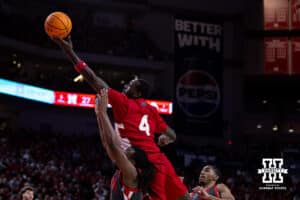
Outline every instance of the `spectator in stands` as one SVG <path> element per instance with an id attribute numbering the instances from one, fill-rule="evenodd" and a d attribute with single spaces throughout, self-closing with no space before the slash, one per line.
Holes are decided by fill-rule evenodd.
<path id="1" fill-rule="evenodd" d="M 29 185 L 25 185 L 21 190 L 20 193 L 21 200 L 33 200 L 34 196 L 34 188 Z"/>

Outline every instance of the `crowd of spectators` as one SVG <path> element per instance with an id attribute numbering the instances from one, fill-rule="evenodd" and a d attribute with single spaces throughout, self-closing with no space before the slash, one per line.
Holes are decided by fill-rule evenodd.
<path id="1" fill-rule="evenodd" d="M 45 135 L 38 133 L 23 131 L 16 135 L 5 135 L 1 134 L 1 141 L 0 150 L 1 154 L 0 165 L 0 199 L 17 200 L 19 191 L 22 186 L 26 184 L 30 184 L 36 189 L 35 194 L 35 199 L 45 200 L 56 199 L 54 200 L 89 199 L 106 199 L 109 193 L 110 180 L 105 177 L 110 177 L 113 171 L 113 167 L 105 155 L 101 147 L 100 142 L 96 142 L 95 138 L 90 138 L 71 136 L 66 137 L 59 135 Z"/>
<path id="2" fill-rule="evenodd" d="M 0 133 L 0 199 L 17 200 L 20 189 L 26 184 L 32 185 L 35 189 L 35 199 L 53 199 L 57 200 L 80 199 L 88 199 L 103 200 L 108 198 L 110 187 L 110 179 L 115 169 L 113 165 L 106 155 L 96 134 L 91 136 L 77 135 L 68 136 L 61 134 L 45 134 L 38 132 L 23 130 L 13 134 Z M 184 182 L 190 190 L 197 184 L 198 177 L 202 167 L 207 164 L 214 164 L 221 170 L 222 174 L 220 181 L 228 185 L 237 200 L 296 200 L 299 194 L 300 182 L 295 173 L 291 171 L 289 176 L 284 175 L 285 180 L 284 185 L 288 189 L 280 191 L 264 191 L 259 189 L 262 184 L 261 177 L 254 168 L 261 165 L 261 160 L 257 164 L 255 160 L 250 161 L 251 157 L 249 154 L 237 154 L 231 155 L 224 151 L 207 147 L 207 151 L 194 153 L 184 150 L 180 147 L 176 146 L 177 152 L 175 159 L 171 159 L 176 169 L 180 175 L 184 176 Z"/>

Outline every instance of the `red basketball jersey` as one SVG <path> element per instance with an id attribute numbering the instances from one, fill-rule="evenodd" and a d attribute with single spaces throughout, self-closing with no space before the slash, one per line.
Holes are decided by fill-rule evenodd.
<path id="1" fill-rule="evenodd" d="M 144 99 L 141 98 L 137 99 L 129 99 L 126 95 L 115 90 L 110 88 L 108 92 L 109 103 L 113 106 L 112 107 L 115 123 L 115 128 L 117 132 L 123 139 L 127 140 L 127 138 L 130 145 L 136 146 L 142 149 L 148 153 L 154 153 L 161 152 L 154 140 L 155 134 L 165 132 L 167 129 L 167 125 L 154 107 L 146 103 Z"/>
<path id="2" fill-rule="evenodd" d="M 122 181 L 122 176 L 121 171 L 117 170 L 112 178 L 111 183 L 111 189 L 110 200 L 143 200 L 143 193 L 139 190 L 136 188 L 130 188 L 123 184 Z"/>
<path id="3" fill-rule="evenodd" d="M 210 188 L 206 189 L 206 191 L 209 195 L 220 198 L 220 195 L 217 185 L 214 186 Z M 190 194 L 191 200 L 206 200 L 208 199 L 200 198 L 200 197 L 198 193 L 194 192 L 193 192 L 191 193 Z"/>

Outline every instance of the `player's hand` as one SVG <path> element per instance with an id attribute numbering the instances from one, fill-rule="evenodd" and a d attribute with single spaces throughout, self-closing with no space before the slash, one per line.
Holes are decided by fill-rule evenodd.
<path id="1" fill-rule="evenodd" d="M 107 88 L 104 88 L 100 90 L 100 94 L 97 94 L 97 96 L 95 102 L 95 110 L 96 114 L 102 113 L 106 113 L 107 109 L 108 99 Z"/>
<path id="2" fill-rule="evenodd" d="M 210 195 L 208 194 L 204 188 L 200 187 L 199 188 L 199 189 L 193 192 L 197 192 L 199 195 L 200 199 L 208 199 Z"/>
<path id="3" fill-rule="evenodd" d="M 80 59 L 73 50 L 73 46 L 70 34 L 64 41 L 63 39 L 56 37 L 51 37 L 51 38 L 64 52 L 69 58 L 71 62 L 75 65 L 76 64 L 80 61 Z"/>
<path id="4" fill-rule="evenodd" d="M 67 40 L 64 40 L 58 37 L 51 37 L 51 38 L 60 48 L 66 52 L 67 52 L 73 49 L 73 46 L 70 34 L 66 39 Z"/>
<path id="5" fill-rule="evenodd" d="M 197 186 L 193 188 L 192 189 L 193 192 L 197 192 L 203 189 L 203 187 L 199 186 Z"/>
<path id="6" fill-rule="evenodd" d="M 167 145 L 172 142 L 171 138 L 168 136 L 164 134 L 163 134 L 159 136 L 158 140 L 158 144 L 159 146 L 163 146 Z"/>

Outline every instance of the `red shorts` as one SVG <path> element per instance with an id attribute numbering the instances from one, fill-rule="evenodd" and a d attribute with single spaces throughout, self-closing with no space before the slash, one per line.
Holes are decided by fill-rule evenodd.
<path id="1" fill-rule="evenodd" d="M 151 188 L 155 194 L 151 195 L 151 200 L 175 200 L 184 195 L 187 193 L 187 189 L 180 179 L 177 175 L 172 165 L 165 155 L 162 153 L 156 153 L 154 154 L 148 154 L 148 157 L 150 161 L 154 164 L 157 170 L 157 171 L 154 176 L 154 178 L 151 184 Z"/>

